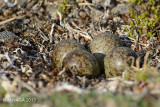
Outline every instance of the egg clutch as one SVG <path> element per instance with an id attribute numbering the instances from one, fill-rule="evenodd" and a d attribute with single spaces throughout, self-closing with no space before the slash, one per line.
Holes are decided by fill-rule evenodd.
<path id="1" fill-rule="evenodd" d="M 131 61 L 127 61 L 129 57 L 133 57 L 135 61 L 137 57 L 137 54 L 131 49 L 127 47 L 123 47 L 123 45 L 120 38 L 109 32 L 105 32 L 98 35 L 91 41 L 89 45 L 90 51 L 87 51 L 83 45 L 76 41 L 71 39 L 63 40 L 56 44 L 54 48 L 52 53 L 53 63 L 56 67 L 60 67 L 62 69 L 67 73 L 68 72 L 73 73 L 80 76 L 95 77 L 97 77 L 105 73 L 106 77 L 110 77 L 121 76 L 124 71 L 128 70 L 131 65 Z"/>

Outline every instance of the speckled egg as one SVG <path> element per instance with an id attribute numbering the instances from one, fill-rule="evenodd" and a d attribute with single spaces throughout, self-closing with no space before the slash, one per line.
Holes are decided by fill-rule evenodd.
<path id="1" fill-rule="evenodd" d="M 105 56 L 104 61 L 104 65 L 106 77 L 110 77 L 121 76 L 124 71 L 129 69 L 130 65 L 131 67 L 131 62 L 133 61 L 129 60 L 129 57 L 133 57 L 135 59 L 137 58 L 137 54 L 132 50 L 130 48 L 124 47 L 117 47 L 108 54 Z"/>
<path id="2" fill-rule="evenodd" d="M 114 35 L 115 34 L 113 34 L 109 32 L 105 32 L 103 33 L 102 33 L 98 35 L 91 41 L 90 46 L 91 53 L 95 56 L 99 64 L 100 68 L 103 73 L 104 69 L 104 58 L 106 54 L 107 54 L 115 48 L 123 45 L 122 44 L 122 43 L 119 37 Z"/>
<path id="3" fill-rule="evenodd" d="M 65 56 L 70 52 L 77 49 L 84 49 L 85 51 L 85 47 L 83 45 L 76 41 L 75 40 L 67 39 L 68 40 L 63 40 L 56 44 L 53 50 L 53 57 L 52 55 L 53 59 L 53 64 L 57 67 L 62 67 L 62 63 Z"/>
<path id="4" fill-rule="evenodd" d="M 94 56 L 90 53 L 84 50 L 75 50 L 67 54 L 65 58 L 64 57 L 63 65 L 63 69 L 64 67 L 66 71 L 74 72 L 76 74 L 82 76 L 94 77 L 99 76 L 101 74 L 99 68 L 97 61 Z"/>

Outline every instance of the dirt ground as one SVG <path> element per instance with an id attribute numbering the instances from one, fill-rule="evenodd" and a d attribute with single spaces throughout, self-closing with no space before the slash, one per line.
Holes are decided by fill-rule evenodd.
<path id="1" fill-rule="evenodd" d="M 131 17 L 129 15 L 129 8 L 139 9 L 138 7 L 127 4 L 127 0 L 113 0 L 109 2 L 111 0 L 67 0 L 45 0 L 0 0 L 0 85 L 5 91 L 5 95 L 0 90 L 0 99 L 6 99 L 20 96 L 24 89 L 36 96 L 46 93 L 49 96 L 51 92 L 69 92 L 84 93 L 95 89 L 97 93 L 123 93 L 124 95 L 128 95 L 134 98 L 133 96 L 140 96 L 146 100 L 155 99 L 159 99 L 160 95 L 160 73 L 159 75 L 160 67 L 160 23 L 156 25 L 156 30 L 155 28 L 156 35 L 153 37 L 139 37 L 138 43 L 136 38 L 128 37 L 126 31 L 125 33 L 124 28 L 128 23 Z M 145 58 L 145 54 L 149 51 L 151 52 L 147 60 L 148 63 L 146 68 L 139 68 L 135 69 L 143 72 L 147 69 L 148 71 L 145 78 L 140 80 L 133 78 L 126 80 L 121 76 L 110 78 L 106 78 L 105 74 L 103 74 L 99 77 L 95 78 L 80 77 L 80 76 L 73 77 L 72 75 L 57 75 L 63 69 L 55 67 L 52 60 L 52 52 L 55 45 L 60 41 L 67 39 L 72 39 L 81 43 L 90 52 L 89 45 L 93 38 L 99 34 L 106 31 L 108 31 L 119 37 L 122 41 L 124 46 L 128 47 L 135 51 L 139 55 L 143 53 L 143 57 L 140 61 L 143 65 Z M 2 31 L 9 31 L 15 34 L 10 36 L 3 36 Z"/>

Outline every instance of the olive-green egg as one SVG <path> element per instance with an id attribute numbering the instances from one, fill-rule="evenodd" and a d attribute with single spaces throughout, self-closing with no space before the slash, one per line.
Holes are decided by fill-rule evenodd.
<path id="1" fill-rule="evenodd" d="M 82 76 L 95 77 L 100 75 L 101 74 L 99 68 L 97 61 L 94 56 L 90 53 L 84 50 L 75 50 L 67 54 L 63 61 L 63 69 L 64 67 L 66 71 L 70 71 L 73 72 L 78 75 Z"/>
<path id="2" fill-rule="evenodd" d="M 115 34 L 113 34 L 109 32 L 106 32 L 102 33 L 98 35 L 91 41 L 90 46 L 91 53 L 95 56 L 97 60 L 100 67 L 100 69 L 103 73 L 104 69 L 104 58 L 106 54 L 107 54 L 115 48 L 123 45 L 122 44 L 122 43 L 119 37 L 114 35 Z"/>
<path id="3" fill-rule="evenodd" d="M 131 57 L 133 57 L 135 61 L 136 57 L 137 59 L 137 54 L 132 50 L 130 48 L 124 47 L 118 47 L 114 49 L 109 53 L 109 54 L 105 56 L 104 61 L 104 65 L 106 77 L 111 77 L 120 76 L 122 75 L 122 71 L 123 73 L 126 69 L 127 71 L 131 65 L 132 61 L 128 59 Z"/>
<path id="4" fill-rule="evenodd" d="M 79 49 L 85 50 L 85 47 L 83 45 L 76 41 L 75 40 L 67 39 L 68 40 L 63 40 L 56 44 L 54 48 L 53 49 L 53 57 L 52 55 L 53 59 L 53 62 L 56 67 L 62 67 L 62 63 L 65 56 L 70 52 L 74 50 Z"/>

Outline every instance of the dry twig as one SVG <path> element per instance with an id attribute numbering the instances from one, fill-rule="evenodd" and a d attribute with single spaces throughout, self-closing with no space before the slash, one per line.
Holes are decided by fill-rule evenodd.
<path id="1" fill-rule="evenodd" d="M 18 16 L 8 19 L 5 20 L 0 22 L 0 25 L 2 25 L 9 22 L 19 18 L 25 17 L 23 16 Z"/>

